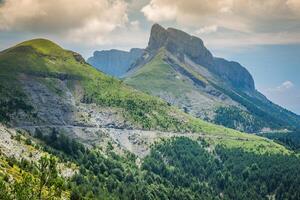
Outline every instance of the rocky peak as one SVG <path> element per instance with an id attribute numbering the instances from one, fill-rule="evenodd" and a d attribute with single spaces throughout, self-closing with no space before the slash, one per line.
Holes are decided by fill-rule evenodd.
<path id="1" fill-rule="evenodd" d="M 190 35 L 180 30 L 172 28 L 165 29 L 161 26 L 155 23 L 152 27 L 149 41 L 148 45 L 147 50 L 151 52 L 155 52 L 162 47 L 164 47 L 170 52 L 177 56 L 178 58 L 182 59 L 185 55 L 189 56 L 192 60 L 198 64 L 206 66 L 211 66 L 213 63 L 213 57 L 211 53 L 207 50 L 203 43 L 201 39 Z"/>
<path id="2" fill-rule="evenodd" d="M 158 50 L 160 48 L 164 45 L 167 39 L 168 35 L 167 31 L 163 27 L 158 24 L 154 24 L 151 29 L 150 38 L 148 44 L 147 50 L 152 51 Z"/>
<path id="3" fill-rule="evenodd" d="M 157 51 L 157 50 L 163 47 L 175 56 L 180 60 L 184 62 L 185 56 L 189 57 L 194 63 L 201 65 L 219 77 L 227 83 L 235 88 L 246 90 L 255 90 L 253 78 L 250 73 L 242 66 L 238 63 L 234 62 L 230 62 L 224 59 L 214 58 L 210 51 L 205 47 L 203 41 L 199 38 L 189 35 L 189 34 L 177 29 L 171 28 L 166 29 L 158 24 L 154 24 L 152 27 L 149 41 L 148 46 L 146 50 L 154 55 Z"/>

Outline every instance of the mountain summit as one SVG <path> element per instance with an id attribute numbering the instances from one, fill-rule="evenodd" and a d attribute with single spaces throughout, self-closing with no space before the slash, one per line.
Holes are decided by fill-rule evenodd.
<path id="1" fill-rule="evenodd" d="M 204 45 L 203 41 L 199 38 L 190 35 L 180 30 L 172 28 L 165 29 L 161 26 L 155 23 L 152 27 L 149 41 L 147 49 L 151 52 L 153 52 L 163 47 L 167 50 L 173 54 L 179 56 L 177 57 L 184 60 L 184 54 L 188 56 L 197 63 L 201 65 L 208 66 L 213 66 L 213 58 L 212 54 L 208 51 Z"/>
<path id="2" fill-rule="evenodd" d="M 169 52 L 177 57 L 179 61 L 183 62 L 188 59 L 192 60 L 196 64 L 203 66 L 213 73 L 219 76 L 225 81 L 235 87 L 240 89 L 251 90 L 255 89 L 254 85 L 254 81 L 250 73 L 242 66 L 236 62 L 230 62 L 224 59 L 220 58 L 214 58 L 212 54 L 204 45 L 203 41 L 199 38 L 190 35 L 180 30 L 172 28 L 165 29 L 157 23 L 152 26 L 148 47 L 146 49 L 150 52 L 154 52 L 163 47 Z"/>

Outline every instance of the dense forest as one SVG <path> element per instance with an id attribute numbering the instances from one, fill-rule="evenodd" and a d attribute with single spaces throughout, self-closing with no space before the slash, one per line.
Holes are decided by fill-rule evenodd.
<path id="1" fill-rule="evenodd" d="M 214 123 L 225 126 L 231 128 L 236 129 L 250 133 L 253 133 L 258 132 L 267 125 L 265 122 L 257 117 L 255 117 L 248 112 L 241 109 L 235 106 L 229 106 L 227 107 L 218 107 L 216 110 L 216 114 L 213 121 Z"/>
<path id="2" fill-rule="evenodd" d="M 44 187 L 55 188 L 60 184 L 63 191 L 70 191 L 69 197 L 73 200 L 80 199 L 139 199 L 143 200 L 158 199 L 186 200 L 193 199 L 268 199 L 272 198 L 279 199 L 300 199 L 300 191 L 298 187 L 300 183 L 299 166 L 300 158 L 295 155 L 266 154 L 262 155 L 246 152 L 241 149 L 229 149 L 222 146 L 211 147 L 203 139 L 193 140 L 183 137 L 173 138 L 156 143 L 153 147 L 150 154 L 146 157 L 140 166 L 136 164 L 136 158 L 133 154 L 127 153 L 123 156 L 117 155 L 113 150 L 113 145 L 109 145 L 105 152 L 94 149 L 87 149 L 75 140 L 70 139 L 53 128 L 52 134 L 45 136 L 37 130 L 36 137 L 45 141 L 45 150 L 55 155 L 62 160 L 75 162 L 79 167 L 78 173 L 71 179 L 65 182 L 57 180 L 57 173 L 47 172 L 57 181 L 49 181 Z M 0 184 L 1 193 L 9 194 L 15 197 L 6 199 L 23 199 L 18 197 L 19 193 L 22 194 L 39 187 L 40 182 L 39 175 L 43 168 L 38 171 L 28 163 L 22 168 L 26 171 L 34 171 L 38 178 L 36 182 L 29 182 L 32 184 L 36 183 L 37 187 L 20 187 L 12 184 L 10 188 L 4 187 L 3 180 Z M 52 199 L 58 198 L 54 195 Z"/>
<path id="3" fill-rule="evenodd" d="M 287 132 L 283 131 L 269 132 L 265 132 L 258 134 L 261 136 L 266 137 L 275 141 L 297 152 L 299 152 L 300 148 L 300 131 L 298 130 L 294 131 L 291 131 Z"/>
<path id="4" fill-rule="evenodd" d="M 273 129 L 282 129 L 286 128 L 290 130 L 294 130 L 299 129 L 299 120 L 297 115 L 285 109 L 280 107 L 277 105 L 266 99 L 262 101 L 247 94 L 241 91 L 237 90 L 238 91 L 230 90 L 226 89 L 212 82 L 210 82 L 213 86 L 227 95 L 232 99 L 238 102 L 249 111 L 246 113 L 251 113 L 254 117 L 253 119 L 259 124 L 255 124 L 253 131 L 250 130 L 249 132 L 256 132 L 256 128 L 262 128 L 265 122 L 269 127 Z M 227 116 L 232 117 L 232 108 L 227 110 L 225 109 L 221 109 L 218 114 L 222 119 L 225 119 Z M 224 120 L 221 124 L 227 126 L 227 121 L 228 120 Z M 242 112 L 238 115 L 246 115 L 242 110 L 236 112 Z M 232 122 L 231 121 L 228 125 L 230 127 Z M 246 125 L 250 123 L 246 120 Z M 236 120 L 235 116 L 232 120 Z M 264 98 L 263 96 L 259 98 Z M 223 116 L 220 115 L 223 114 Z M 244 121 L 239 121 L 242 122 Z"/>

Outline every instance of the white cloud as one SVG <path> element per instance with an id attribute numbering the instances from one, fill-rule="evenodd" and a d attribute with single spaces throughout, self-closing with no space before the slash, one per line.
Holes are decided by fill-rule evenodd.
<path id="1" fill-rule="evenodd" d="M 133 20 L 135 21 L 131 21 L 130 24 L 130 28 L 133 30 L 138 31 L 140 28 L 140 22 L 137 20 Z"/>
<path id="2" fill-rule="evenodd" d="M 149 4 L 142 8 L 142 10 L 141 10 L 149 20 L 154 21 L 152 22 L 166 21 L 175 19 L 177 14 L 177 9 L 176 5 L 169 4 L 165 5 L 160 5 L 159 1 L 157 0 L 152 0 Z"/>
<path id="3" fill-rule="evenodd" d="M 40 0 L 6 0 L 0 7 L 0 30 L 39 33 L 46 33 L 56 35 L 60 35 L 70 39 L 73 41 L 82 41 L 102 43 L 105 42 L 105 37 L 111 32 L 117 28 L 124 25 L 128 21 L 127 12 L 127 3 L 123 0 L 58 0 L 54 1 Z"/>
<path id="4" fill-rule="evenodd" d="M 300 113 L 300 108 L 299 104 L 300 98 L 300 91 L 298 86 L 296 85 L 291 81 L 287 80 L 288 81 L 284 81 L 283 83 L 276 87 L 267 89 L 262 89 L 262 92 L 270 99 L 274 102 L 288 109 L 298 113 L 299 115 Z"/>
<path id="5" fill-rule="evenodd" d="M 294 86 L 294 84 L 290 81 L 286 81 L 281 84 L 281 85 L 276 88 L 280 90 L 283 89 L 284 90 L 293 88 Z"/>
<path id="6" fill-rule="evenodd" d="M 207 34 L 215 32 L 218 30 L 218 26 L 217 25 L 214 25 L 210 26 L 206 26 L 202 28 L 195 31 L 196 34 Z"/>
<path id="7" fill-rule="evenodd" d="M 283 83 L 278 86 L 274 88 L 270 88 L 266 91 L 276 93 L 280 92 L 280 93 L 288 91 L 295 87 L 294 83 L 288 80 L 286 81 L 283 82 Z"/>

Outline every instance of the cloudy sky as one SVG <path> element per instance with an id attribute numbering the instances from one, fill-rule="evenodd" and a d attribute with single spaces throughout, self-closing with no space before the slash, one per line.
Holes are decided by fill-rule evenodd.
<path id="1" fill-rule="evenodd" d="M 207 46 L 215 55 L 238 61 L 246 67 L 253 74 L 257 88 L 274 101 L 300 114 L 300 0 L 83 0 L 0 0 L 0 50 L 24 40 L 40 37 L 51 39 L 64 47 L 81 53 L 86 57 L 90 56 L 94 50 L 117 48 L 126 50 L 132 47 L 146 47 L 149 34 L 152 23 L 159 23 L 166 27 L 175 27 L 202 38 Z"/>

